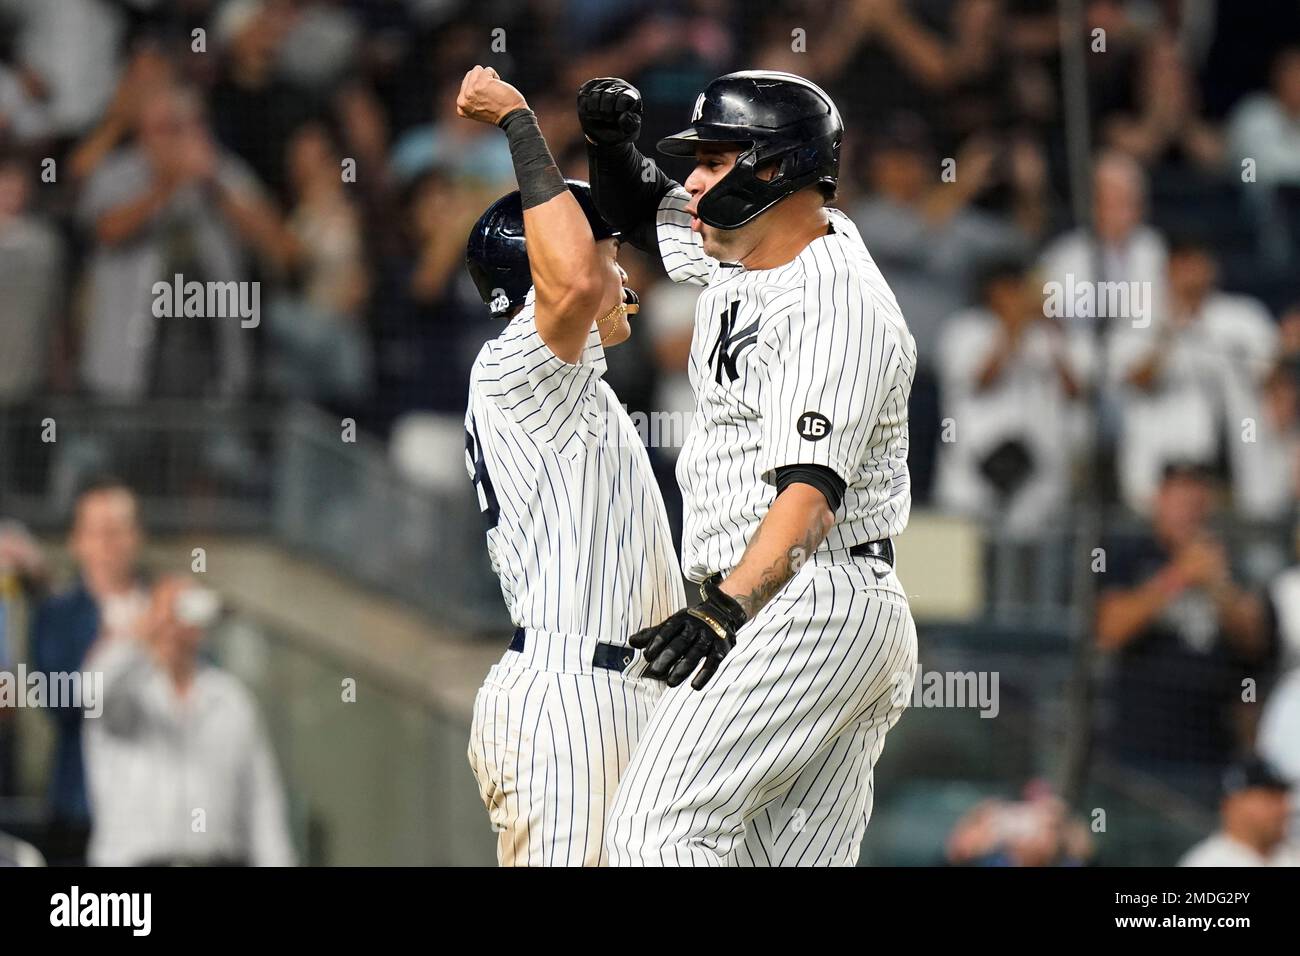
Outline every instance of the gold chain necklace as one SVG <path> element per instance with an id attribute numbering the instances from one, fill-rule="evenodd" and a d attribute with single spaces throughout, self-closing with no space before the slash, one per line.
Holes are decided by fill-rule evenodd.
<path id="1" fill-rule="evenodd" d="M 610 321 L 627 314 L 627 306 L 625 302 L 620 300 L 618 304 L 602 317 L 597 320 L 597 329 L 600 336 L 600 342 L 604 346 L 607 336 L 614 328 L 606 329 L 602 328 L 603 324 Z"/>

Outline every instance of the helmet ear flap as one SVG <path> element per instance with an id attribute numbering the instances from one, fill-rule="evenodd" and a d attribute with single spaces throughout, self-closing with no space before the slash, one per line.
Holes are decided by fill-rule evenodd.
<path id="1" fill-rule="evenodd" d="M 827 202 L 835 196 L 836 179 L 827 169 L 825 143 L 812 142 L 793 146 L 770 146 L 765 151 L 761 143 L 752 146 L 739 155 L 733 168 L 707 192 L 699 202 L 698 214 L 702 221 L 715 228 L 732 229 L 745 225 L 789 196 L 811 185 L 818 185 Z M 765 179 L 760 173 L 774 165 L 776 172 L 771 179 Z M 838 141 L 831 154 L 838 160 Z"/>
<path id="2" fill-rule="evenodd" d="M 803 179 L 820 171 L 826 166 L 825 149 L 821 143 L 806 143 L 788 150 L 781 159 L 780 174 L 782 178 L 792 180 Z M 835 143 L 829 150 L 838 162 L 839 144 Z M 821 178 L 834 178 L 827 175 Z"/>
<path id="3" fill-rule="evenodd" d="M 531 274 L 527 257 L 522 221 L 522 205 L 517 191 L 494 202 L 482 215 L 471 231 L 466 248 L 466 267 L 481 299 L 492 317 L 504 318 L 524 300 L 531 285 Z"/>

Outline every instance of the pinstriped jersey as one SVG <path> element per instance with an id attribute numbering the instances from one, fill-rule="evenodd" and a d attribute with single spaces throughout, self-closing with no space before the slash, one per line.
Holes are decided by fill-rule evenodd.
<path id="1" fill-rule="evenodd" d="M 466 463 L 488 525 L 486 546 L 515 625 L 621 643 L 635 631 L 657 624 L 686 604 L 662 497 L 635 426 L 603 377 L 605 356 L 594 322 L 581 360 L 569 364 L 555 355 L 541 338 L 534 320 L 534 293 L 530 290 L 524 307 L 497 338 L 485 344 L 472 367 L 466 420 Z"/>
<path id="2" fill-rule="evenodd" d="M 683 567 L 692 581 L 734 567 L 775 497 L 775 471 L 785 465 L 814 464 L 831 468 L 845 481 L 846 491 L 825 547 L 840 548 L 900 534 L 910 511 L 907 404 L 916 365 L 916 347 L 893 295 L 850 220 L 837 210 L 827 210 L 832 231 L 810 243 L 792 262 L 769 270 L 749 270 L 705 256 L 701 236 L 691 231 L 687 192 L 676 187 L 661 200 L 657 220 L 659 250 L 670 279 L 705 286 L 697 303 L 689 373 L 696 399 L 695 423 L 678 459 L 677 475 L 684 496 Z"/>

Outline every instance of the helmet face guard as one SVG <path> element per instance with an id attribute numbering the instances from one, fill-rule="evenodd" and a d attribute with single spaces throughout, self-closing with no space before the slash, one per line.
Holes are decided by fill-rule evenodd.
<path id="1" fill-rule="evenodd" d="M 815 184 L 835 189 L 843 129 L 838 111 L 827 95 L 812 83 L 791 74 L 768 71 L 747 71 L 718 78 L 698 97 L 691 127 L 658 143 L 658 149 L 669 156 L 694 157 L 700 144 L 737 145 L 741 150 L 733 168 L 701 198 L 697 213 L 702 222 L 716 228 L 733 229 L 743 226 L 794 192 Z M 773 176 L 766 180 L 758 174 L 771 164 L 777 165 Z"/>

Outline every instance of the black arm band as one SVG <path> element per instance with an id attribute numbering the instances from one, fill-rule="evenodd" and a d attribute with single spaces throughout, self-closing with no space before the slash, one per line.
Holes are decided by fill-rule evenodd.
<path id="1" fill-rule="evenodd" d="M 800 464 L 779 467 L 775 472 L 777 492 L 778 495 L 793 483 L 804 483 L 816 488 L 823 494 L 831 511 L 836 512 L 841 505 L 846 488 L 846 482 L 831 469 L 824 466 L 812 464 Z"/>
<path id="2" fill-rule="evenodd" d="M 506 115 L 499 124 L 507 136 L 524 210 L 537 206 L 564 192 L 568 188 L 542 135 L 534 113 L 528 108 L 519 108 Z"/>
<path id="3" fill-rule="evenodd" d="M 639 152 L 632 143 L 624 143 L 613 146 L 597 146 L 588 142 L 589 175 L 594 203 L 602 217 L 623 234 L 623 238 L 644 251 L 658 255 L 656 224 L 658 208 L 661 198 L 677 184 L 663 173 L 655 163 Z"/>

